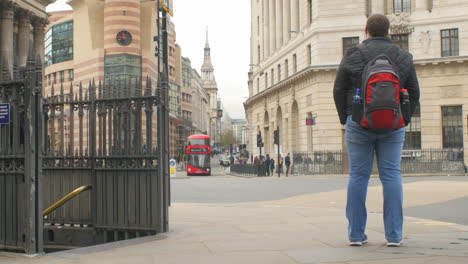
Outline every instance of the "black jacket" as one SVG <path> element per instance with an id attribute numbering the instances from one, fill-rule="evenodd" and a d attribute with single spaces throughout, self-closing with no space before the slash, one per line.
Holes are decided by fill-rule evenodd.
<path id="1" fill-rule="evenodd" d="M 371 37 L 363 42 L 360 46 L 366 50 L 367 58 L 372 59 L 381 54 L 385 54 L 391 59 L 394 64 L 398 66 L 401 87 L 407 89 L 409 94 L 411 106 L 411 115 L 412 115 L 419 101 L 420 92 L 412 55 L 402 49 L 393 48 L 395 45 L 391 39 L 387 37 Z M 341 124 L 345 125 L 347 116 L 352 114 L 352 98 L 355 93 L 355 89 L 361 87 L 362 72 L 367 63 L 360 52 L 358 47 L 353 47 L 348 50 L 339 67 L 336 77 L 334 88 L 334 98 Z"/>

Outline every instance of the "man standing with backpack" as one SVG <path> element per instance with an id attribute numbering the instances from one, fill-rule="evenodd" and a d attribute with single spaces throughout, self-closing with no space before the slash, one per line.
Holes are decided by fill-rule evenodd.
<path id="1" fill-rule="evenodd" d="M 377 14 L 368 18 L 365 32 L 368 38 L 361 44 L 348 50 L 339 67 L 334 85 L 334 98 L 341 124 L 346 125 L 346 142 L 349 160 L 350 174 L 348 189 L 346 214 L 349 224 L 348 228 L 349 246 L 360 246 L 366 243 L 368 239 L 365 233 L 367 213 L 365 204 L 369 179 L 372 171 L 374 152 L 376 156 L 380 179 L 383 185 L 384 201 L 384 223 L 387 246 L 396 247 L 401 246 L 403 219 L 403 199 L 402 180 L 400 172 L 400 164 L 405 134 L 405 126 L 409 123 L 419 101 L 419 86 L 413 61 L 412 55 L 396 46 L 388 36 L 390 22 L 386 16 Z"/>

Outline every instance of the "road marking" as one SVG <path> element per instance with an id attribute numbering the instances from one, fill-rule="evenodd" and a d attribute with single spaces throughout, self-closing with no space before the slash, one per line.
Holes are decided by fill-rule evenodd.
<path id="1" fill-rule="evenodd" d="M 422 224 L 426 226 L 452 226 L 457 224 L 453 223 L 437 221 L 424 221 L 420 222 L 414 222 L 417 224 Z"/>

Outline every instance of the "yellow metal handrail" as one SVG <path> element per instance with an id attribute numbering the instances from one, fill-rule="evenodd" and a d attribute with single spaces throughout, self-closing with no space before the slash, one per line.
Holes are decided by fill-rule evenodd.
<path id="1" fill-rule="evenodd" d="M 78 188 L 73 191 L 65 196 L 42 212 L 43 216 L 46 216 L 57 209 L 57 208 L 61 206 L 76 196 L 85 191 L 92 189 L 92 185 L 86 185 Z"/>

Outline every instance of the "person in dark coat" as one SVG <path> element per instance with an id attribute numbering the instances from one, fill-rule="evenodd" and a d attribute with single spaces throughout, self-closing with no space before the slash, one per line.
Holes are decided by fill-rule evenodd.
<path id="1" fill-rule="evenodd" d="M 270 172 L 271 160 L 269 154 L 267 154 L 266 157 L 265 164 L 267 176 L 270 176 Z"/>
<path id="2" fill-rule="evenodd" d="M 401 88 L 408 90 L 410 105 L 410 115 L 413 114 L 419 102 L 419 86 L 412 55 L 406 51 L 398 47 L 388 36 L 391 21 L 384 15 L 376 14 L 368 18 L 365 31 L 368 38 L 359 46 L 348 49 L 341 63 L 337 72 L 333 93 L 338 116 L 342 125 L 346 125 L 345 132 L 349 160 L 350 176 L 348 187 L 346 214 L 349 223 L 348 230 L 349 246 L 360 246 L 366 243 L 368 239 L 365 233 L 367 216 L 365 203 L 369 179 L 372 171 L 373 159 L 375 153 L 384 192 L 384 218 L 385 234 L 387 241 L 387 246 L 399 247 L 403 236 L 403 199 L 402 180 L 400 172 L 400 164 L 405 135 L 405 128 L 391 130 L 377 131 L 373 129 L 365 129 L 358 123 L 352 120 L 352 114 L 353 98 L 356 94 L 356 88 L 363 88 L 362 77 L 365 68 L 368 63 L 378 56 L 385 55 L 394 66 Z M 405 118 L 405 122 L 409 122 L 411 116 Z"/>
<path id="3" fill-rule="evenodd" d="M 287 178 L 289 173 L 291 162 L 290 153 L 289 152 L 285 158 L 286 172 L 286 176 Z"/>

